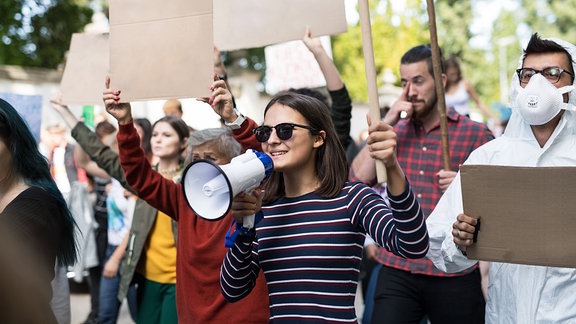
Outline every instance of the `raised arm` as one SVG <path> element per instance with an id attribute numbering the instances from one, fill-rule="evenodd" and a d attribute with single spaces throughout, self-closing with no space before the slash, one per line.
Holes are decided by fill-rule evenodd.
<path id="1" fill-rule="evenodd" d="M 376 172 L 374 159 L 380 155 L 375 151 L 383 146 L 375 143 L 387 137 L 376 133 L 375 135 L 368 138 L 367 143 L 359 152 L 352 162 L 349 175 L 350 179 L 359 180 L 371 186 L 376 184 Z M 395 125 L 402 118 L 410 118 L 413 112 L 412 104 L 408 98 L 411 84 L 408 80 L 404 85 L 402 93 L 384 117 L 382 123 L 390 126 L 388 127 L 379 126 L 380 122 L 374 128 L 369 128 L 369 132 L 374 131 L 389 129 Z M 370 127 L 370 120 L 368 117 L 368 123 Z M 396 135 L 393 137 L 395 142 Z"/>
<path id="2" fill-rule="evenodd" d="M 238 110 L 234 108 L 231 94 L 227 87 L 226 83 L 215 75 L 214 82 L 211 87 L 212 93 L 211 97 L 207 98 L 199 98 L 198 100 L 209 104 L 215 112 L 217 114 L 224 120 L 226 127 L 232 128 L 232 133 L 235 139 L 241 144 L 243 149 L 253 149 L 261 152 L 261 145 L 256 139 L 252 131 L 255 127 L 259 126 L 253 120 L 240 114 Z"/>
<path id="3" fill-rule="evenodd" d="M 369 130 L 370 133 L 366 145 L 368 147 L 370 156 L 373 159 L 377 159 L 383 161 L 387 175 L 387 190 L 393 195 L 397 196 L 404 192 L 406 187 L 406 177 L 397 159 L 396 150 L 397 143 L 396 138 L 396 134 L 391 126 L 381 121 L 380 122 L 370 125 Z"/>
<path id="4" fill-rule="evenodd" d="M 375 212 L 360 211 L 360 222 L 370 236 L 389 251 L 406 258 L 422 258 L 428 250 L 428 237 L 423 214 L 419 204 L 415 197 L 397 160 L 396 149 L 397 144 L 396 135 L 392 126 L 380 121 L 373 123 L 368 120 L 369 126 L 369 135 L 366 146 L 370 159 L 378 159 L 382 161 L 385 167 L 387 175 L 387 194 L 390 203 L 391 213 L 379 195 L 369 189 L 370 195 L 366 196 L 367 206 L 361 209 Z"/>
<path id="5" fill-rule="evenodd" d="M 59 114 L 65 122 L 70 129 L 73 129 L 78 123 L 82 122 L 72 113 L 67 105 L 63 105 L 60 97 L 57 97 L 50 100 L 51 105 L 54 110 L 59 113 Z"/>
<path id="6" fill-rule="evenodd" d="M 346 150 L 353 140 L 350 136 L 352 103 L 351 99 L 339 72 L 336 67 L 333 61 L 328 55 L 319 38 L 312 38 L 310 27 L 307 27 L 302 41 L 313 55 L 321 70 L 325 79 L 327 88 L 331 99 L 331 117 L 335 126 L 338 131 L 338 137 L 342 145 Z"/>
<path id="7" fill-rule="evenodd" d="M 125 174 L 127 183 L 137 192 L 138 197 L 144 200 L 151 206 L 163 212 L 178 221 L 178 208 L 181 197 L 180 193 L 182 189 L 180 184 L 175 183 L 170 179 L 166 179 L 159 173 L 153 170 L 140 145 L 140 139 L 134 126 L 130 104 L 121 102 L 119 90 L 114 90 L 109 88 L 110 83 L 107 77 L 106 88 L 103 92 L 103 99 L 107 112 L 117 120 L 119 125 L 119 130 L 117 136 L 121 166 Z"/>
<path id="8" fill-rule="evenodd" d="M 341 89 L 344 87 L 344 83 L 340 75 L 340 74 L 331 58 L 329 57 L 322 44 L 320 38 L 312 38 L 311 30 L 307 26 L 303 40 L 303 41 L 306 46 L 314 56 L 323 74 L 326 81 L 327 88 L 329 91 L 333 91 Z"/>
<path id="9" fill-rule="evenodd" d="M 110 89 L 110 77 L 106 76 L 105 89 L 103 92 L 103 99 L 107 112 L 111 115 L 117 120 L 119 125 L 124 125 L 131 124 L 133 120 L 130 103 L 121 103 L 120 98 L 121 90 L 116 90 Z"/>
<path id="10" fill-rule="evenodd" d="M 120 182 L 125 189 L 132 190 L 127 184 L 121 167 L 119 158 L 117 153 L 113 151 L 110 147 L 102 143 L 96 134 L 77 118 L 75 117 L 67 106 L 62 104 L 59 98 L 51 99 L 51 104 L 54 110 L 58 112 L 66 122 L 68 126 L 72 128 L 71 134 L 81 148 L 82 152 L 77 153 L 80 158 L 79 164 L 81 167 L 88 168 L 87 173 L 101 176 L 101 174 L 95 173 L 94 170 L 100 169 Z M 90 160 L 97 165 L 92 165 L 88 166 L 87 164 L 91 164 Z M 87 160 L 85 154 L 90 158 Z"/>
<path id="11" fill-rule="evenodd" d="M 371 122 L 370 117 L 367 117 L 369 128 L 369 135 L 367 139 L 366 144 L 353 160 L 350 170 L 349 178 L 354 180 L 361 181 L 370 186 L 376 185 L 376 178 L 375 159 L 382 160 L 385 165 L 387 176 L 387 182 L 393 194 L 401 193 L 405 187 L 405 176 L 403 171 L 400 166 L 396 157 L 396 134 L 393 127 L 381 121 L 374 123 Z"/>

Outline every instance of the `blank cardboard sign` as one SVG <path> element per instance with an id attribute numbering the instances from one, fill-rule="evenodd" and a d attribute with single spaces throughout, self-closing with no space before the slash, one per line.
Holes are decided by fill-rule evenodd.
<path id="1" fill-rule="evenodd" d="M 69 105 L 73 104 L 84 105 L 102 105 L 102 91 L 105 85 L 105 78 L 108 72 L 109 62 L 109 38 L 107 33 L 103 34 L 97 33 L 77 33 L 72 35 L 71 43 L 66 62 L 64 71 L 60 85 L 61 99 L 63 104 Z"/>
<path id="2" fill-rule="evenodd" d="M 342 33 L 347 31 L 344 0 L 247 0 L 214 0 L 214 44 L 222 51 L 261 47 L 293 40 L 302 39 L 306 26 L 310 26 L 313 36 L 330 35 Z"/>
<path id="3" fill-rule="evenodd" d="M 147 0 L 110 0 L 110 66 L 111 88 L 122 91 L 122 102 L 163 99 L 206 97 L 210 95 L 209 88 L 213 81 L 214 66 L 213 53 L 212 1 L 202 0 L 193 1 L 185 0 L 173 0 L 169 3 Z"/>
<path id="4" fill-rule="evenodd" d="M 563 267 L 576 267 L 576 198 L 576 167 L 516 167 L 473 165 L 464 165 L 460 168 L 464 214 L 480 218 L 480 227 L 476 243 L 467 249 L 468 258 L 472 259 L 524 264 Z"/>
<path id="5" fill-rule="evenodd" d="M 211 0 L 172 0 L 169 7 L 165 3 L 149 0 L 110 0 L 110 65 L 111 87 L 122 91 L 122 101 L 150 100 L 159 99 L 205 97 L 210 95 L 209 88 L 213 79 L 213 45 L 222 51 L 259 47 L 303 38 L 306 26 L 310 26 L 314 36 L 338 34 L 347 31 L 344 0 L 214 0 L 214 9 Z"/>

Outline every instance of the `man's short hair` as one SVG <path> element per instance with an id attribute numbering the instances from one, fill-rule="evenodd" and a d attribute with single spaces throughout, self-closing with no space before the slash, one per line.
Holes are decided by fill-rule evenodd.
<path id="1" fill-rule="evenodd" d="M 433 64 L 432 59 L 432 51 L 429 45 L 419 45 L 414 47 L 409 50 L 402 56 L 401 60 L 401 64 L 411 64 L 420 62 L 424 60 L 427 62 L 430 75 L 434 76 Z M 443 74 L 445 71 L 444 61 L 442 58 L 442 54 L 440 50 L 440 56 L 441 70 Z"/>
<path id="2" fill-rule="evenodd" d="M 115 133 L 117 130 L 115 126 L 113 124 L 106 120 L 105 120 L 98 123 L 95 128 L 95 133 L 100 140 L 101 140 L 106 136 Z"/>
<path id="3" fill-rule="evenodd" d="M 522 63 L 525 59 L 528 54 L 554 53 L 564 53 L 568 60 L 568 64 L 569 72 L 574 73 L 573 65 L 574 63 L 573 59 L 570 53 L 566 49 L 565 47 L 549 39 L 541 39 L 538 33 L 534 33 L 531 37 L 524 52 L 522 59 Z M 574 81 L 574 78 L 571 80 Z"/>

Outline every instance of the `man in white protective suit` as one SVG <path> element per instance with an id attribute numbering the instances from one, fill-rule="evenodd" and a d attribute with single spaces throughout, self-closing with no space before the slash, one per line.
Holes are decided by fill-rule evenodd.
<path id="1" fill-rule="evenodd" d="M 543 39 L 533 34 L 520 60 L 520 66 L 513 78 L 510 93 L 513 114 L 503 135 L 473 151 L 464 164 L 534 167 L 576 166 L 576 91 L 573 86 L 575 69 L 576 47 L 568 42 L 557 39 Z M 491 262 L 489 268 L 488 292 L 486 306 L 486 323 L 576 323 L 576 269 L 536 266 Z M 427 256 L 441 271 L 456 272 L 468 268 L 477 261 L 468 259 L 465 255 L 466 248 L 472 245 L 476 219 L 463 214 L 460 174 L 458 174 L 427 220 L 430 242 L 430 249 Z M 541 104 L 535 108 L 527 103 L 535 98 Z"/>

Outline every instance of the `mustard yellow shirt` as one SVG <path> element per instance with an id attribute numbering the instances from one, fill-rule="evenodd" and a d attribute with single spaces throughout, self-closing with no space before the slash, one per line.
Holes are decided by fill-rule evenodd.
<path id="1" fill-rule="evenodd" d="M 167 283 L 176 284 L 176 247 L 172 227 L 172 219 L 164 213 L 158 211 L 157 217 L 149 235 L 145 247 L 145 258 L 144 262 L 140 262 L 138 269 L 139 273 L 143 274 L 146 279 L 160 283 Z"/>

